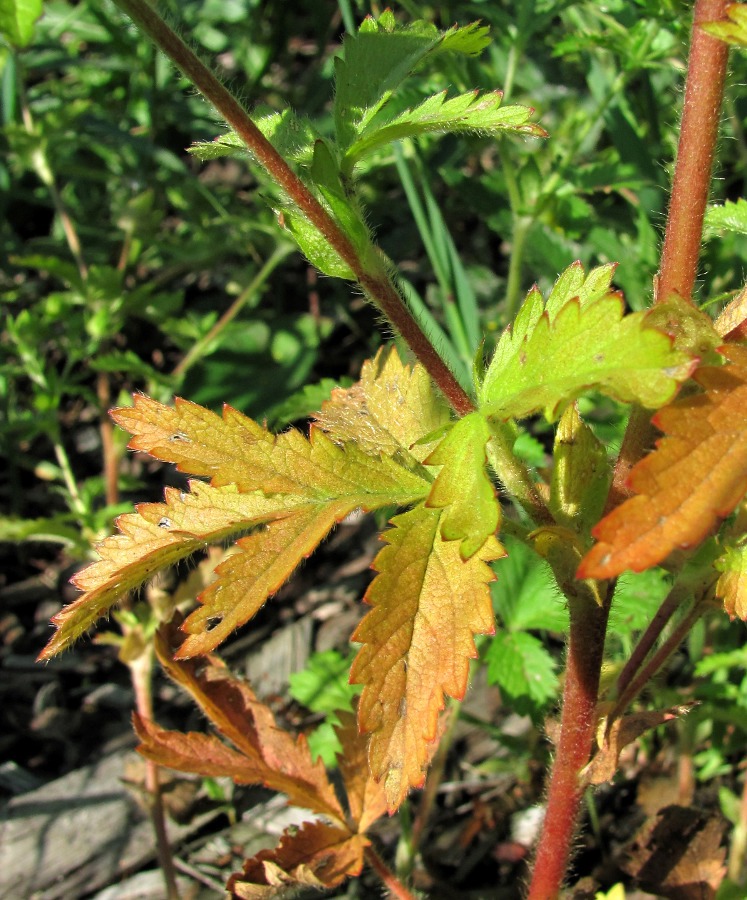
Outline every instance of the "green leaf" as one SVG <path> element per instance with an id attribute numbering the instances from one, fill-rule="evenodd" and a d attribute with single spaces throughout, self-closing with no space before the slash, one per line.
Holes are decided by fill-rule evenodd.
<path id="1" fill-rule="evenodd" d="M 290 693 L 293 698 L 313 712 L 329 715 L 341 710 L 352 710 L 354 697 L 360 692 L 360 687 L 349 684 L 349 675 L 351 660 L 334 650 L 312 654 L 305 669 L 290 675 Z"/>
<path id="2" fill-rule="evenodd" d="M 462 28 L 453 28 L 446 32 L 441 32 L 428 22 L 420 21 L 400 27 L 389 10 L 376 19 L 369 16 L 362 24 L 357 35 L 347 35 L 343 44 L 343 58 L 336 59 L 336 81 L 334 116 L 338 147 L 344 152 L 348 150 L 358 136 L 387 102 L 398 87 L 430 53 L 448 51 L 471 55 L 477 55 L 489 42 L 487 35 L 488 29 L 476 23 Z"/>
<path id="3" fill-rule="evenodd" d="M 300 214 L 284 209 L 282 213 L 281 223 L 295 241 L 302 252 L 309 262 L 323 274 L 355 282 L 356 277 L 353 271 L 337 252 L 332 248 L 327 240 L 317 228 Z"/>
<path id="4" fill-rule="evenodd" d="M 669 583 L 664 573 L 658 569 L 650 569 L 640 573 L 626 573 L 619 579 L 610 613 L 610 633 L 619 636 L 627 635 L 645 628 L 649 623 L 659 608 L 669 588 Z"/>
<path id="5" fill-rule="evenodd" d="M 521 714 L 536 715 L 546 704 L 556 696 L 558 689 L 558 680 L 555 672 L 556 666 L 553 659 L 537 638 L 524 632 L 499 632 L 491 642 L 486 655 L 489 682 L 499 686 L 506 697 L 508 704 Z"/>
<path id="6" fill-rule="evenodd" d="M 595 388 L 621 402 L 636 402 L 648 408 L 657 408 L 672 400 L 678 385 L 692 371 L 693 361 L 689 356 L 673 349 L 671 338 L 648 326 L 645 312 L 625 316 L 622 298 L 605 287 L 609 271 L 595 270 L 579 284 L 578 268 L 570 267 L 559 279 L 545 306 L 538 288 L 532 288 L 518 315 L 514 327 L 503 333 L 479 391 L 480 408 L 484 415 L 501 419 L 524 417 L 541 410 L 552 421 L 566 405 L 588 389 Z"/>
<path id="7" fill-rule="evenodd" d="M 41 14 L 42 6 L 42 0 L 0 0 L 0 34 L 4 35 L 11 44 L 17 47 L 24 47 L 28 45 L 33 35 L 34 25 Z"/>
<path id="8" fill-rule="evenodd" d="M 268 411 L 267 418 L 273 429 L 279 429 L 301 419 L 307 418 L 320 409 L 325 401 L 329 400 L 331 393 L 338 388 L 344 389 L 350 387 L 352 380 L 348 377 L 343 377 L 340 381 L 330 378 L 324 378 L 316 383 L 306 385 Z"/>
<path id="9" fill-rule="evenodd" d="M 704 225 L 711 232 L 706 236 L 712 236 L 714 232 L 728 231 L 740 234 L 747 234 L 747 203 L 745 199 L 740 198 L 735 202 L 727 200 L 724 204 L 711 206 L 707 209 Z"/>
<path id="10" fill-rule="evenodd" d="M 367 126 L 348 149 L 345 158 L 346 168 L 351 168 L 357 161 L 380 147 L 397 140 L 432 133 L 447 133 L 477 132 L 495 135 L 506 132 L 544 137 L 547 133 L 537 125 L 528 121 L 534 110 L 528 107 L 514 105 L 501 107 L 502 93 L 497 91 L 485 95 L 475 91 L 446 99 L 447 91 L 429 97 L 414 109 L 406 110 L 385 124 L 381 124 L 378 119 Z"/>
<path id="11" fill-rule="evenodd" d="M 280 112 L 273 112 L 253 116 L 253 122 L 281 155 L 285 158 L 294 162 L 311 163 L 315 141 L 319 140 L 319 135 L 307 119 L 298 117 L 291 110 L 287 109 Z M 210 142 L 195 142 L 187 151 L 203 161 L 210 160 L 224 156 L 247 156 L 249 152 L 244 142 L 238 134 L 230 129 Z"/>
<path id="12" fill-rule="evenodd" d="M 457 421 L 438 446 L 424 462 L 428 465 L 443 466 L 432 487 L 426 503 L 431 508 L 447 508 L 442 520 L 442 535 L 445 540 L 462 540 L 460 551 L 463 559 L 468 559 L 484 544 L 488 537 L 496 533 L 500 520 L 500 509 L 493 486 L 486 470 L 486 446 L 491 434 L 486 419 L 476 411 Z"/>

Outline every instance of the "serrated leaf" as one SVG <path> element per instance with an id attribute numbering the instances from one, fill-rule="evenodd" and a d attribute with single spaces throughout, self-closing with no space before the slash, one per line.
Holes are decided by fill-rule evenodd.
<path id="1" fill-rule="evenodd" d="M 655 450 L 633 468 L 628 482 L 635 494 L 601 521 L 592 531 L 598 542 L 581 562 L 579 578 L 611 578 L 627 569 L 641 571 L 659 562 L 675 549 L 695 546 L 709 533 L 719 519 L 729 514 L 741 500 L 747 488 L 747 349 L 733 344 L 720 348 L 730 363 L 722 367 L 703 367 L 693 376 L 703 389 L 703 393 L 678 400 L 658 413 L 653 421 L 665 434 Z"/>
<path id="2" fill-rule="evenodd" d="M 496 540 L 491 537 L 473 557 L 466 562 L 460 557 L 458 541 L 444 541 L 440 534 L 442 512 L 420 506 L 391 520 L 394 527 L 382 535 L 388 546 L 381 550 L 372 566 L 379 573 L 367 591 L 366 601 L 373 607 L 357 628 L 352 640 L 363 644 L 351 668 L 351 682 L 364 685 L 359 704 L 360 730 L 371 733 L 369 760 L 373 777 L 383 779 L 389 810 L 397 809 L 410 788 L 423 785 L 429 743 L 435 739 L 439 712 L 444 707 L 444 695 L 460 698 L 466 689 L 469 659 L 475 656 L 474 634 L 493 631 L 493 614 L 487 585 L 495 576 L 485 562 L 500 557 L 504 552 Z"/>
<path id="3" fill-rule="evenodd" d="M 212 765 L 226 765 L 226 771 L 211 773 L 233 776 L 229 765 L 236 764 L 241 783 L 261 783 L 288 796 L 289 802 L 328 817 L 339 824 L 344 824 L 345 816 L 322 764 L 313 762 L 304 736 L 295 737 L 278 727 L 270 709 L 258 700 L 247 683 L 232 676 L 223 663 L 213 656 L 196 662 L 176 660 L 160 634 L 156 646 L 160 661 L 169 676 L 188 692 L 218 731 L 234 745 L 235 751 L 214 737 L 207 735 L 184 735 L 161 730 L 151 723 L 141 722 L 143 746 L 137 749 L 149 758 L 184 771 L 212 774 L 200 768 L 203 762 Z M 181 760 L 167 760 L 172 753 L 181 755 Z"/>
<path id="4" fill-rule="evenodd" d="M 11 44 L 17 47 L 26 47 L 33 37 L 34 25 L 41 14 L 42 8 L 42 0 L 0 0 L 0 34 L 4 35 Z"/>
<path id="5" fill-rule="evenodd" d="M 174 463 L 181 472 L 210 477 L 213 485 L 235 483 L 240 491 L 260 490 L 267 494 L 286 494 L 315 501 L 358 497 L 360 506 L 369 510 L 381 505 L 406 504 L 422 497 L 429 488 L 428 482 L 392 460 L 367 455 L 354 445 L 337 446 L 317 428 L 312 428 L 309 440 L 294 428 L 275 436 L 254 421 L 228 406 L 223 407 L 223 418 L 196 404 L 177 398 L 174 408 L 137 394 L 134 407 L 120 408 L 111 412 L 115 421 L 134 435 L 128 448 L 146 452 L 158 459 Z"/>
<path id="6" fill-rule="evenodd" d="M 489 682 L 499 686 L 506 695 L 507 702 L 521 714 L 531 713 L 540 709 L 556 696 L 558 688 L 555 662 L 539 640 L 526 632 L 505 632 L 501 631 L 493 638 L 486 654 Z"/>
<path id="7" fill-rule="evenodd" d="M 701 23 L 700 27 L 712 35 L 730 44 L 741 46 L 747 46 L 747 6 L 743 3 L 734 3 L 726 7 L 726 19 L 707 23 Z"/>
<path id="8" fill-rule="evenodd" d="M 359 382 L 347 389 L 337 389 L 315 418 L 319 426 L 336 440 L 354 442 L 367 453 L 393 455 L 405 452 L 421 463 L 435 446 L 435 440 L 424 440 L 448 423 L 450 419 L 449 409 L 435 389 L 427 372 L 418 362 L 411 366 L 403 364 L 396 348 L 380 348 L 374 359 L 364 363 Z"/>
<path id="9" fill-rule="evenodd" d="M 490 436 L 489 424 L 479 412 L 474 412 L 457 421 L 437 447 L 424 462 L 428 465 L 442 466 L 425 503 L 428 507 L 445 510 L 442 518 L 441 533 L 444 540 L 461 540 L 460 552 L 463 559 L 467 559 L 477 552 L 487 539 L 497 532 L 500 521 L 500 507 L 491 481 L 486 470 L 486 446 Z"/>
<path id="10" fill-rule="evenodd" d="M 311 161 L 315 141 L 319 139 L 319 135 L 307 119 L 298 117 L 290 109 L 253 115 L 253 122 L 274 147 L 285 159 L 300 163 L 307 163 Z M 202 161 L 210 160 L 228 155 L 237 156 L 250 155 L 246 145 L 239 135 L 230 129 L 210 142 L 195 142 L 187 151 Z"/>
<path id="11" fill-rule="evenodd" d="M 612 280 L 617 267 L 614 263 L 601 266 L 590 271 L 587 275 L 580 261 L 576 261 L 569 266 L 557 279 L 549 295 L 545 306 L 548 316 L 552 319 L 569 301 L 576 298 L 582 308 L 614 292 L 612 288 Z"/>
<path id="12" fill-rule="evenodd" d="M 291 887 L 335 888 L 347 878 L 359 875 L 363 866 L 363 852 L 370 842 L 366 837 L 322 822 L 305 823 L 300 830 L 290 829 L 285 832 L 278 847 L 271 850 L 264 850 L 245 862 L 243 872 L 230 877 L 227 887 L 233 897 L 249 900 L 286 897 Z"/>
<path id="13" fill-rule="evenodd" d="M 134 513 L 116 520 L 121 533 L 110 537 L 98 547 L 102 559 L 76 577 L 76 584 L 86 593 L 53 619 L 59 630 L 40 656 L 46 659 L 68 646 L 121 597 L 157 572 L 204 546 L 274 519 L 273 525 L 241 541 L 239 553 L 220 568 L 218 581 L 200 595 L 201 605 L 184 624 L 191 636 L 181 649 L 184 654 L 210 651 L 234 628 L 248 620 L 305 556 L 309 555 L 334 524 L 358 507 L 369 511 L 383 506 L 407 505 L 427 495 L 430 480 L 385 457 L 368 456 L 353 445 L 336 446 L 317 428 L 308 440 L 294 429 L 277 436 L 228 406 L 222 418 L 197 405 L 179 400 L 173 409 L 144 396 L 136 396 L 134 407 L 115 410 L 112 417 L 135 434 L 129 445 L 195 474 L 212 476 L 212 486 L 192 481 L 189 495 L 167 489 L 165 504 L 144 504 Z M 235 580 L 227 584 L 224 572 Z"/>
<path id="14" fill-rule="evenodd" d="M 409 137 L 417 137 L 425 134 L 475 132 L 494 135 L 508 132 L 539 137 L 548 136 L 546 131 L 529 120 L 533 112 L 532 108 L 516 105 L 501 107 L 502 93 L 498 91 L 485 94 L 475 91 L 447 99 L 447 92 L 443 91 L 428 98 L 415 108 L 406 110 L 388 121 L 382 122 L 379 117 L 362 130 L 359 136 L 347 150 L 343 163 L 348 169 L 353 167 L 358 161 L 386 144 Z"/>
<path id="15" fill-rule="evenodd" d="M 446 32 L 440 32 L 430 23 L 419 21 L 399 27 L 390 12 L 386 12 L 377 19 L 368 16 L 356 35 L 347 34 L 343 43 L 343 58 L 336 59 L 334 116 L 338 147 L 344 154 L 360 133 L 389 100 L 396 89 L 431 52 L 445 51 L 476 55 L 490 42 L 487 36 L 488 29 L 476 23 L 462 28 L 453 28 Z"/>
<path id="16" fill-rule="evenodd" d="M 355 686 L 349 684 L 350 659 L 345 657 L 336 650 L 314 653 L 303 670 L 291 674 L 289 692 L 292 698 L 316 713 L 333 714 L 338 711 L 352 710 L 354 698 L 358 691 Z"/>
<path id="17" fill-rule="evenodd" d="M 738 545 L 733 547 L 729 547 L 721 557 L 715 562 L 715 567 L 721 574 L 716 585 L 716 596 L 723 600 L 725 610 L 731 619 L 738 618 L 747 621 L 747 545 Z"/>
<path id="18" fill-rule="evenodd" d="M 479 391 L 480 408 L 484 415 L 501 419 L 520 418 L 542 410 L 548 419 L 554 419 L 565 405 L 592 387 L 622 402 L 636 402 L 646 407 L 657 408 L 672 399 L 680 382 L 688 376 L 694 364 L 686 354 L 675 350 L 669 337 L 648 326 L 645 313 L 635 313 L 625 316 L 621 296 L 604 288 L 608 272 L 599 277 L 596 269 L 588 278 L 592 286 L 587 293 L 565 273 L 557 283 L 571 281 L 551 295 L 544 309 L 541 296 L 536 288 L 530 292 L 513 328 L 503 334 Z"/>
<path id="19" fill-rule="evenodd" d="M 53 618 L 57 631 L 42 652 L 39 659 L 48 659 L 67 648 L 115 603 L 158 571 L 188 556 L 208 543 L 221 541 L 240 533 L 253 525 L 288 513 L 287 501 L 267 498 L 257 493 L 238 493 L 233 485 L 216 488 L 194 480 L 188 493 L 166 488 L 164 503 L 139 504 L 134 512 L 118 517 L 116 524 L 119 531 L 96 546 L 100 559 L 77 574 L 72 581 L 85 593 Z"/>
<path id="20" fill-rule="evenodd" d="M 328 378 L 323 378 L 317 383 L 305 385 L 281 403 L 271 408 L 267 415 L 269 421 L 273 428 L 283 427 L 293 422 L 310 417 L 320 409 L 324 403 L 328 401 L 334 390 L 348 388 L 352 383 L 352 379 L 345 377 L 339 380 Z"/>
<path id="21" fill-rule="evenodd" d="M 295 241 L 302 252 L 309 262 L 323 274 L 351 281 L 356 281 L 355 273 L 330 244 L 326 237 L 307 218 L 285 207 L 282 211 L 281 223 Z"/>
<path id="22" fill-rule="evenodd" d="M 707 210 L 704 223 L 707 228 L 716 231 L 727 231 L 740 234 L 747 234 L 747 201 L 740 197 L 736 202 L 728 201 L 721 205 L 710 206 Z"/>

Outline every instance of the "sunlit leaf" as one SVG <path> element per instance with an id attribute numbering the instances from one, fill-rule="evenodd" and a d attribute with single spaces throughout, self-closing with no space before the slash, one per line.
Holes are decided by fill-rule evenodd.
<path id="1" fill-rule="evenodd" d="M 716 37 L 728 43 L 743 47 L 747 46 L 747 6 L 743 3 L 733 3 L 726 7 L 726 15 L 724 19 L 715 22 L 701 23 L 699 27 Z"/>
<path id="2" fill-rule="evenodd" d="M 732 618 L 738 618 L 747 621 L 747 545 L 742 544 L 727 549 L 715 564 L 716 569 L 721 573 L 716 586 L 716 596 L 724 600 L 724 607 L 728 615 Z"/>
<path id="3" fill-rule="evenodd" d="M 425 462 L 429 465 L 438 465 L 442 468 L 433 485 L 426 501 L 427 506 L 445 510 L 442 520 L 442 535 L 445 540 L 461 540 L 460 553 L 465 560 L 478 551 L 488 537 L 496 533 L 500 520 L 500 507 L 492 484 L 486 470 L 486 446 L 490 436 L 490 429 L 484 417 L 476 412 L 464 417 L 455 424 Z"/>
<path id="4" fill-rule="evenodd" d="M 601 276 L 596 269 L 579 283 L 579 268 L 562 275 L 545 305 L 536 287 L 530 292 L 514 326 L 503 334 L 479 391 L 480 408 L 485 415 L 502 419 L 524 417 L 541 409 L 549 419 L 555 418 L 565 405 L 590 388 L 595 388 L 618 400 L 656 408 L 672 399 L 680 382 L 687 377 L 694 365 L 689 356 L 673 349 L 671 338 L 648 326 L 645 312 L 625 315 L 622 298 L 605 287 L 611 274 L 607 266 Z"/>
<path id="5" fill-rule="evenodd" d="M 731 345 L 720 349 L 731 363 L 722 367 L 703 367 L 694 376 L 704 392 L 684 398 L 659 411 L 653 421 L 665 434 L 654 451 L 635 466 L 630 475 L 630 485 L 635 494 L 601 521 L 592 531 L 598 542 L 585 557 L 579 570 L 579 578 L 610 578 L 627 569 L 641 571 L 659 562 L 675 549 L 694 547 L 713 529 L 719 519 L 729 514 L 741 500 L 747 490 L 747 348 Z"/>
<path id="6" fill-rule="evenodd" d="M 373 607 L 353 634 L 353 640 L 363 644 L 351 668 L 351 682 L 365 685 L 359 702 L 359 723 L 362 730 L 371 733 L 369 759 L 373 776 L 383 779 L 390 811 L 398 807 L 411 787 L 423 785 L 429 744 L 435 738 L 439 711 L 444 707 L 444 695 L 461 698 L 466 690 L 469 659 L 475 656 L 474 634 L 493 632 L 493 616 L 488 585 L 494 576 L 486 562 L 502 555 L 502 547 L 491 537 L 469 561 L 461 559 L 458 541 L 445 541 L 441 536 L 441 511 L 420 506 L 392 520 L 393 527 L 382 536 L 387 544 L 373 563 L 379 573 L 367 592 L 366 600 Z"/>
<path id="7" fill-rule="evenodd" d="M 30 42 L 33 35 L 34 25 L 42 10 L 42 0 L 0 0 L 0 34 L 4 35 L 11 44 L 17 47 L 24 47 Z"/>

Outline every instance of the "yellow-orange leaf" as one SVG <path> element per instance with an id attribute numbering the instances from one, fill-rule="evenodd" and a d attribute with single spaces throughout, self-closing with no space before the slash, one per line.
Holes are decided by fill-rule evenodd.
<path id="1" fill-rule="evenodd" d="M 48 659 L 69 646 L 115 603 L 158 571 L 188 556 L 207 543 L 221 541 L 253 525 L 288 513 L 288 500 L 280 501 L 254 493 L 239 494 L 233 486 L 215 488 L 198 481 L 192 481 L 189 493 L 166 489 L 165 502 L 138 505 L 135 512 L 121 516 L 116 521 L 119 533 L 112 535 L 97 546 L 100 559 L 77 574 L 73 582 L 86 593 L 52 619 L 58 629 L 41 654 L 40 659 Z"/>
<path id="2" fill-rule="evenodd" d="M 427 493 L 428 483 L 391 459 L 367 455 L 355 445 L 337 446 L 316 427 L 308 439 L 294 428 L 276 436 L 229 406 L 225 406 L 221 417 L 193 403 L 177 398 L 175 407 L 169 407 L 142 395 L 136 395 L 134 407 L 113 410 L 112 418 L 134 435 L 128 446 L 162 460 L 176 463 L 180 470 L 196 475 L 209 476 L 213 485 L 236 484 L 240 491 L 261 491 L 266 494 L 286 494 L 313 501 L 356 496 L 360 506 L 369 509 L 392 503 L 409 503 Z"/>
<path id="3" fill-rule="evenodd" d="M 342 754 L 338 756 L 338 762 L 346 792 L 351 819 L 356 831 L 360 833 L 364 832 L 387 811 L 387 805 L 383 782 L 375 780 L 370 773 L 368 761 L 368 737 L 359 731 L 356 716 L 353 712 L 339 712 L 340 725 L 335 729 L 343 750 Z"/>
<path id="4" fill-rule="evenodd" d="M 256 698 L 249 685 L 231 676 L 225 667 L 211 656 L 206 660 L 181 662 L 172 658 L 163 642 L 159 640 L 158 655 L 168 674 L 191 695 L 218 731 L 234 745 L 236 752 L 211 736 L 164 731 L 149 723 L 141 722 L 139 732 L 143 744 L 138 750 L 161 764 L 182 770 L 206 774 L 223 774 L 245 783 L 259 783 L 286 794 L 290 802 L 330 818 L 342 825 L 346 819 L 320 760 L 313 762 L 304 736 L 296 738 L 276 725 L 272 712 Z M 226 766 L 224 771 L 207 771 L 207 765 Z"/>
<path id="5" fill-rule="evenodd" d="M 352 640 L 363 644 L 351 668 L 351 682 L 365 685 L 359 701 L 359 723 L 362 731 L 371 733 L 369 760 L 373 776 L 383 780 L 390 812 L 398 807 L 411 787 L 423 785 L 429 744 L 436 736 L 438 714 L 444 705 L 444 694 L 461 699 L 467 686 L 468 661 L 475 656 L 474 634 L 492 632 L 495 626 L 488 584 L 494 576 L 487 562 L 503 555 L 503 549 L 494 538 L 488 538 L 478 552 L 465 562 L 460 555 L 460 541 L 445 541 L 441 535 L 442 511 L 419 506 L 391 520 L 394 526 L 382 537 L 388 544 L 377 556 L 373 566 L 378 572 L 365 597 L 373 607 L 356 630 Z"/>
<path id="6" fill-rule="evenodd" d="M 678 400 L 658 412 L 653 421 L 665 434 L 655 450 L 632 469 L 629 483 L 636 494 L 603 519 L 592 531 L 598 542 L 583 560 L 578 573 L 579 578 L 610 578 L 627 569 L 641 571 L 659 562 L 675 549 L 693 547 L 707 535 L 719 519 L 732 512 L 747 490 L 747 347 L 732 345 L 719 350 L 731 363 L 722 367 L 705 367 L 697 371 L 695 379 L 704 389 L 703 393 Z"/>
<path id="7" fill-rule="evenodd" d="M 217 579 L 197 597 L 201 605 L 187 618 L 182 627 L 189 635 L 178 651 L 178 657 L 185 658 L 206 653 L 214 649 L 236 629 L 251 619 L 271 594 L 285 582 L 299 563 L 311 554 L 333 526 L 356 508 L 358 504 L 354 501 L 310 505 L 298 508 L 286 517 L 271 522 L 262 529 L 236 542 L 240 552 L 230 556 L 216 568 Z"/>
<path id="8" fill-rule="evenodd" d="M 715 564 L 715 568 L 721 573 L 716 586 L 716 596 L 723 599 L 725 611 L 732 618 L 739 618 L 747 621 L 747 546 L 741 545 L 729 548 L 726 552 Z"/>
<path id="9" fill-rule="evenodd" d="M 287 831 L 276 849 L 262 851 L 245 863 L 243 873 L 232 875 L 227 886 L 232 896 L 246 900 L 287 896 L 288 887 L 334 888 L 348 877 L 360 875 L 363 865 L 363 852 L 370 842 L 365 836 L 319 822 L 305 824 L 299 831 Z"/>
<path id="10" fill-rule="evenodd" d="M 379 350 L 374 360 L 365 362 L 362 369 L 360 381 L 348 389 L 337 388 L 316 417 L 317 423 L 337 440 L 353 441 L 370 454 L 382 453 L 392 455 L 398 452 L 406 451 L 422 462 L 434 445 L 433 441 L 414 445 L 448 423 L 450 417 L 448 407 L 434 388 L 426 370 L 417 362 L 412 368 L 403 365 L 395 348 Z"/>

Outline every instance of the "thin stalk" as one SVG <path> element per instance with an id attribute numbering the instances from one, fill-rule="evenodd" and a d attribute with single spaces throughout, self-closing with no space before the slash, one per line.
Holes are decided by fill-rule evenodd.
<path id="1" fill-rule="evenodd" d="M 523 259 L 528 236 L 534 220 L 527 217 L 520 217 L 515 220 L 513 230 L 512 242 L 506 288 L 505 315 L 508 322 L 513 322 L 521 302 L 521 278 Z"/>
<path id="2" fill-rule="evenodd" d="M 173 371 L 174 376 L 183 376 L 189 368 L 203 356 L 207 348 L 233 320 L 250 299 L 256 294 L 282 260 L 286 258 L 291 251 L 290 246 L 282 246 L 277 248 L 256 274 L 252 280 L 236 298 L 204 336 L 194 343 Z"/>
<path id="3" fill-rule="evenodd" d="M 171 61 L 185 74 L 245 143 L 257 162 L 293 202 L 301 213 L 322 235 L 329 245 L 348 266 L 369 300 L 377 306 L 408 345 L 458 414 L 465 415 L 475 409 L 472 401 L 418 325 L 389 277 L 384 257 L 378 249 L 371 247 L 364 260 L 348 236 L 261 132 L 238 101 L 178 36 L 144 0 L 115 0 L 118 6 L 142 28 Z"/>
<path id="4" fill-rule="evenodd" d="M 404 886 L 389 868 L 371 844 L 364 851 L 366 860 L 371 866 L 389 891 L 391 897 L 396 898 L 396 900 L 416 900 L 415 896 Z"/>
<path id="5" fill-rule="evenodd" d="M 100 371 L 97 376 L 97 395 L 99 403 L 100 422 L 99 426 L 104 464 L 105 497 L 107 505 L 115 505 L 119 500 L 119 489 L 118 484 L 119 470 L 118 461 L 114 437 L 114 430 L 112 421 L 108 414 L 111 403 L 111 386 L 108 372 Z"/>
<path id="6" fill-rule="evenodd" d="M 70 499 L 70 503 L 73 510 L 84 524 L 87 511 L 87 507 L 80 494 L 67 453 L 59 437 L 56 435 L 53 444 L 56 459 L 62 473 L 63 479 Z"/>

